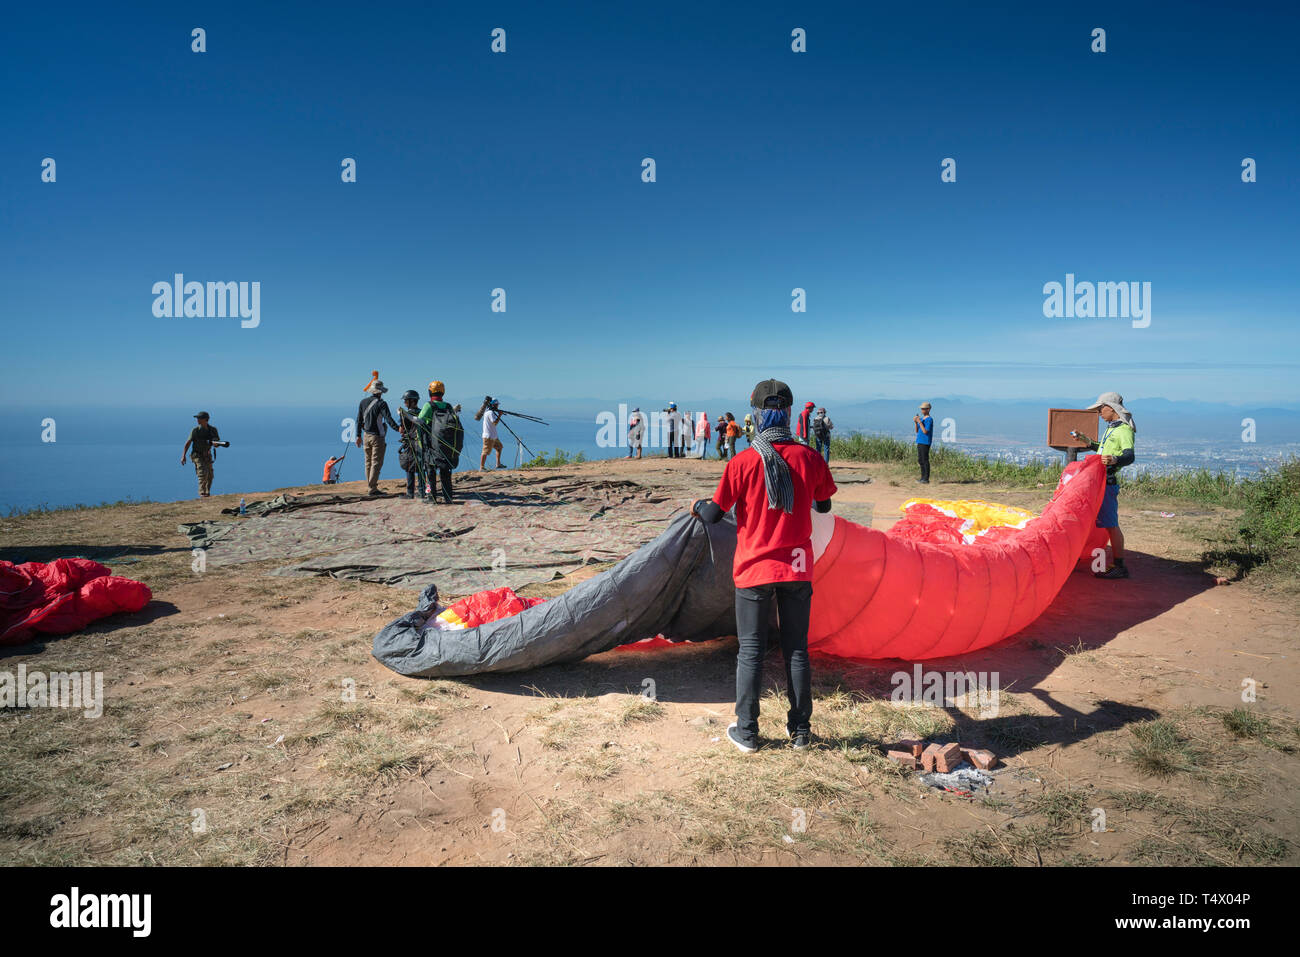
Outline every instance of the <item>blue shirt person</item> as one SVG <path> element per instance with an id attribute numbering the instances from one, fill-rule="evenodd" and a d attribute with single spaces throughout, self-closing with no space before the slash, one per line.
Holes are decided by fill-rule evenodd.
<path id="1" fill-rule="evenodd" d="M 927 401 L 921 404 L 919 414 L 913 416 L 913 420 L 916 433 L 915 440 L 921 475 L 918 481 L 923 484 L 929 484 L 930 468 L 929 455 L 933 437 L 933 419 L 931 415 L 931 404 Z"/>

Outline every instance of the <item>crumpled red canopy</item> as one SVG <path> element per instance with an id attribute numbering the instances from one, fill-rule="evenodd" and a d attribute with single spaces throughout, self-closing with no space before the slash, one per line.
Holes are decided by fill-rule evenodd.
<path id="1" fill-rule="evenodd" d="M 77 631 L 100 618 L 117 613 L 139 611 L 152 599 L 151 590 L 144 584 L 131 579 L 112 575 L 108 567 L 87 559 L 69 558 L 47 563 L 30 562 L 18 565 L 0 560 L 0 645 L 21 644 L 31 639 L 34 634 L 65 634 Z"/>

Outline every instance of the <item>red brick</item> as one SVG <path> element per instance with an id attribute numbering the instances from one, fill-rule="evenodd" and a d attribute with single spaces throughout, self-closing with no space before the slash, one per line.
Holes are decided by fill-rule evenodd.
<path id="1" fill-rule="evenodd" d="M 942 773 L 948 773 L 955 769 L 963 760 L 960 746 L 954 743 L 942 746 L 935 756 L 936 769 Z"/>
<path id="2" fill-rule="evenodd" d="M 934 771 L 937 757 L 943 746 L 936 744 L 930 744 L 924 749 L 920 758 L 923 770 L 928 773 Z"/>
<path id="3" fill-rule="evenodd" d="M 917 738 L 903 738 L 898 742 L 898 747 L 903 750 L 908 750 L 914 757 L 919 759 L 925 747 L 925 742 Z"/>
<path id="4" fill-rule="evenodd" d="M 887 753 L 887 757 L 891 760 L 895 761 L 909 770 L 915 770 L 916 764 L 916 759 L 910 751 L 890 750 Z"/>
<path id="5" fill-rule="evenodd" d="M 977 768 L 983 770 L 987 770 L 993 767 L 997 760 L 993 752 L 987 750 L 967 748 L 963 747 L 961 750 L 966 759 Z"/>

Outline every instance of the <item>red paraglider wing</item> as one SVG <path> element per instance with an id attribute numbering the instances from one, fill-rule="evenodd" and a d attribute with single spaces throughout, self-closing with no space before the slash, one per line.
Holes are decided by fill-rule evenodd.
<path id="1" fill-rule="evenodd" d="M 1044 612 L 1095 539 L 1095 520 L 1105 488 L 1105 469 L 1097 455 L 1066 466 L 1053 499 L 1041 515 L 1018 530 L 1002 530 L 968 544 L 955 544 L 952 524 L 937 520 L 909 523 L 906 533 L 897 537 L 836 518 L 831 541 L 814 567 L 814 591 L 809 640 L 809 650 L 850 658 L 902 658 L 917 660 L 960 654 L 990 645 L 1019 631 Z M 918 540 L 927 524 L 943 544 Z"/>

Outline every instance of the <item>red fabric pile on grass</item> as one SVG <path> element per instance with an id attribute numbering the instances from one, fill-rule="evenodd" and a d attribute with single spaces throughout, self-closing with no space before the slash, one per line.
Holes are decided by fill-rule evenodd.
<path id="1" fill-rule="evenodd" d="M 78 631 L 99 618 L 118 613 L 140 611 L 151 599 L 151 591 L 146 585 L 128 578 L 113 576 L 109 568 L 87 559 L 73 558 L 46 563 L 30 562 L 19 565 L 0 560 L 0 645 L 22 644 L 37 634 L 65 634 Z"/>

